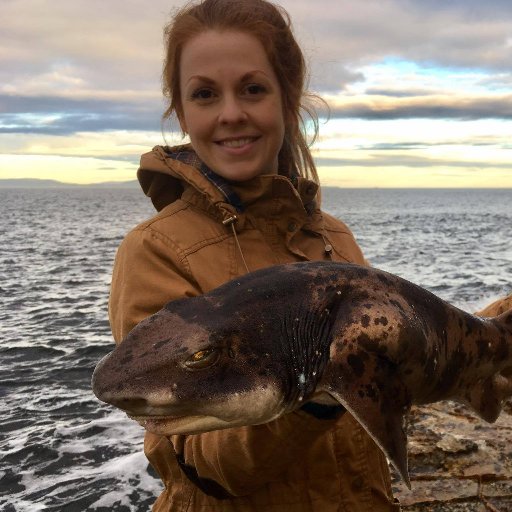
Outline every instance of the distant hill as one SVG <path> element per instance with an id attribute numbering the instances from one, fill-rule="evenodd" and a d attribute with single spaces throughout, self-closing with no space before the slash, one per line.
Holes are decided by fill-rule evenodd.
<path id="1" fill-rule="evenodd" d="M 135 188 L 139 186 L 137 180 L 126 181 L 124 182 L 106 182 L 83 185 L 84 184 L 66 183 L 55 180 L 43 179 L 0 179 L 0 188 L 124 188 Z"/>

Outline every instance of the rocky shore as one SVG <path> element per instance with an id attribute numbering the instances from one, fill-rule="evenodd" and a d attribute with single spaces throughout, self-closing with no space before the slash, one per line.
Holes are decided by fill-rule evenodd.
<path id="1" fill-rule="evenodd" d="M 433 405 L 413 408 L 408 420 L 409 464 L 412 487 L 410 491 L 395 475 L 393 487 L 395 495 L 400 499 L 404 512 L 512 512 L 512 402 L 508 402 L 496 423 L 487 424 L 466 407 L 453 402 L 442 402 Z"/>

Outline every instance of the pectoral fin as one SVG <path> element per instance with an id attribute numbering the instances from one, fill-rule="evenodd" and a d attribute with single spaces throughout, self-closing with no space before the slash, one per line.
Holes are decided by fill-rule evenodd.
<path id="1" fill-rule="evenodd" d="M 487 422 L 492 423 L 496 421 L 502 409 L 502 402 L 512 395 L 512 375 L 509 377 L 508 372 L 501 372 L 494 375 L 482 382 L 478 382 L 473 386 L 467 389 L 466 395 L 462 399 L 467 403 Z M 501 374 L 506 373 L 506 375 Z"/>
<path id="2" fill-rule="evenodd" d="M 328 392 L 349 410 L 356 420 L 360 423 L 381 449 L 399 473 L 406 484 L 410 489 L 407 458 L 407 438 L 405 428 L 405 417 L 410 407 L 410 403 L 407 391 L 404 385 L 393 373 L 392 369 L 387 367 L 387 363 L 369 355 L 365 355 L 364 370 L 354 371 L 354 365 L 347 362 L 337 365 L 330 373 Z"/>

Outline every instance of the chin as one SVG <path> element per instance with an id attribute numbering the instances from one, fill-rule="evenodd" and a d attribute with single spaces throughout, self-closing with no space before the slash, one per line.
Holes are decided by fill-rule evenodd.
<path id="1" fill-rule="evenodd" d="M 236 182 L 245 182 L 253 179 L 259 176 L 267 174 L 277 174 L 277 171 L 266 171 L 261 168 L 250 168 L 242 169 L 238 166 L 232 166 L 237 168 L 230 169 L 231 165 L 223 167 L 221 171 L 213 171 L 220 176 L 229 181 Z"/>

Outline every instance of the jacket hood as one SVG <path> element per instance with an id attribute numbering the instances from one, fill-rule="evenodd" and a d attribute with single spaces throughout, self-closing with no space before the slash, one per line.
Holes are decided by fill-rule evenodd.
<path id="1" fill-rule="evenodd" d="M 214 203 L 222 199 L 219 193 L 204 177 L 200 171 L 201 162 L 189 144 L 171 148 L 164 146 L 155 146 L 152 151 L 142 155 L 139 168 L 137 172 L 137 177 L 143 191 L 152 201 L 158 212 L 166 206 L 180 198 L 187 183 L 209 196 Z"/>

